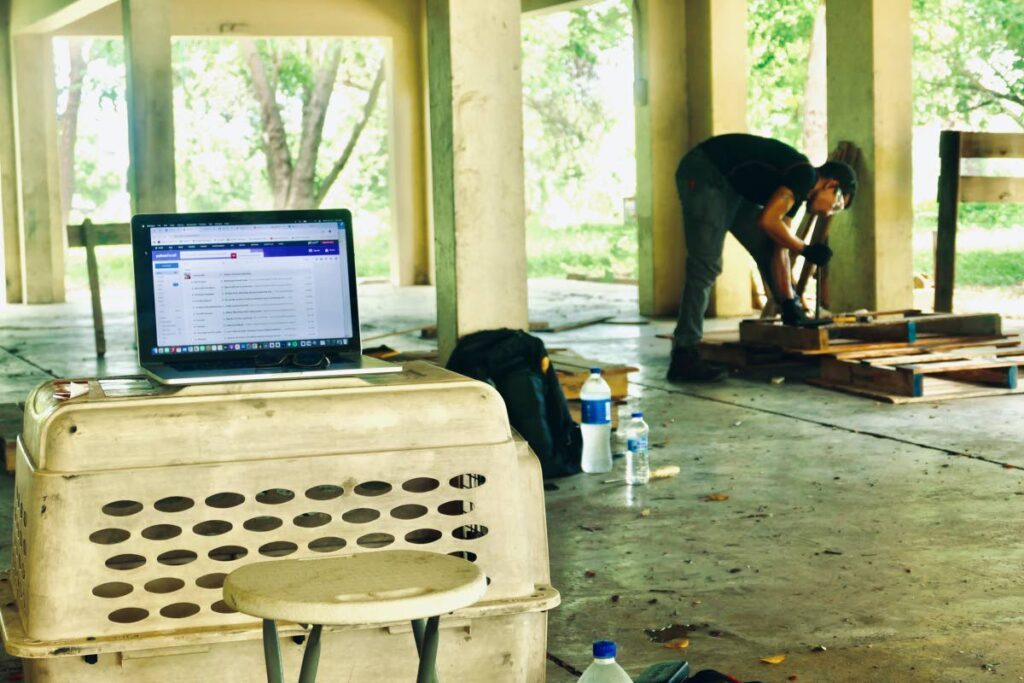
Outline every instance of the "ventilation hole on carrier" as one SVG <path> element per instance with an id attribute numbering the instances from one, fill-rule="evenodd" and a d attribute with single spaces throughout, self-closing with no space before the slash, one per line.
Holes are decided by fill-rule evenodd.
<path id="1" fill-rule="evenodd" d="M 126 530 L 114 528 L 110 528 L 93 532 L 89 537 L 90 541 L 97 544 L 108 545 L 116 544 L 125 541 L 130 537 L 130 533 Z"/>
<path id="2" fill-rule="evenodd" d="M 214 603 L 211 607 L 212 611 L 223 614 L 233 614 L 237 612 L 237 611 L 228 606 L 226 602 L 221 600 Z"/>
<path id="3" fill-rule="evenodd" d="M 184 587 L 184 581 L 178 578 L 170 577 L 165 577 L 152 580 L 146 583 L 144 587 L 147 592 L 161 594 L 171 593 Z"/>
<path id="4" fill-rule="evenodd" d="M 281 557 L 289 555 L 297 550 L 297 544 L 285 541 L 276 541 L 264 545 L 259 548 L 259 554 L 271 557 Z"/>
<path id="5" fill-rule="evenodd" d="M 428 544 L 436 541 L 442 537 L 442 533 L 435 529 L 424 528 L 426 529 L 418 529 L 407 533 L 404 538 L 407 542 L 415 544 Z"/>
<path id="6" fill-rule="evenodd" d="M 425 506 L 414 504 L 405 504 L 392 509 L 390 513 L 393 518 L 406 520 L 415 519 L 427 514 L 428 510 Z"/>
<path id="7" fill-rule="evenodd" d="M 447 554 L 451 556 L 460 558 L 466 560 L 470 562 L 475 562 L 478 557 L 476 553 L 469 551 L 455 551 Z"/>
<path id="8" fill-rule="evenodd" d="M 196 579 L 196 585 L 201 588 L 208 589 L 222 589 L 227 574 L 223 573 L 214 573 L 202 576 Z"/>
<path id="9" fill-rule="evenodd" d="M 160 609 L 160 614 L 165 617 L 177 619 L 190 617 L 196 614 L 200 611 L 199 605 L 192 603 L 185 602 L 181 603 L 177 603 L 166 606 Z"/>
<path id="10" fill-rule="evenodd" d="M 178 566 L 187 564 L 197 559 L 197 555 L 195 552 L 183 549 L 178 549 L 165 552 L 161 554 L 157 557 L 157 561 L 162 564 L 172 566 Z"/>
<path id="11" fill-rule="evenodd" d="M 445 515 L 452 516 L 457 516 L 469 513 L 474 510 L 474 504 L 470 501 L 452 500 L 441 504 L 438 508 L 438 512 Z"/>
<path id="12" fill-rule="evenodd" d="M 168 540 L 178 536 L 183 532 L 179 526 L 163 524 L 149 527 L 143 530 L 140 534 L 145 538 L 151 540 Z"/>
<path id="13" fill-rule="evenodd" d="M 450 478 L 449 482 L 452 487 L 458 489 L 472 489 L 483 485 L 486 481 L 486 477 L 481 474 L 467 473 Z"/>
<path id="14" fill-rule="evenodd" d="M 194 506 L 194 502 L 191 498 L 180 496 L 170 496 L 157 501 L 154 505 L 157 510 L 170 513 L 184 511 Z"/>
<path id="15" fill-rule="evenodd" d="M 392 490 L 392 486 L 386 482 L 380 481 L 370 481 L 359 484 L 353 489 L 357 495 L 370 497 L 379 496 L 387 493 Z"/>
<path id="16" fill-rule="evenodd" d="M 313 551 L 323 553 L 334 552 L 343 548 L 347 545 L 344 539 L 336 537 L 323 537 L 310 542 L 307 547 Z"/>
<path id="17" fill-rule="evenodd" d="M 210 520 L 196 524 L 193 528 L 194 533 L 201 536 L 217 536 L 229 532 L 233 527 L 232 523 L 221 520 Z"/>
<path id="18" fill-rule="evenodd" d="M 480 538 L 484 536 L 489 532 L 486 526 L 473 524 L 475 525 L 464 525 L 455 529 L 451 534 L 456 538 L 462 540 L 471 540 Z"/>
<path id="19" fill-rule="evenodd" d="M 243 503 L 245 499 L 243 495 L 231 492 L 220 492 L 212 495 L 206 498 L 205 502 L 207 506 L 222 509 L 234 507 Z"/>
<path id="20" fill-rule="evenodd" d="M 368 523 L 377 520 L 380 516 L 380 511 L 370 508 L 358 508 L 345 512 L 342 516 L 343 520 L 350 523 L 359 524 Z"/>
<path id="21" fill-rule="evenodd" d="M 415 493 L 429 492 L 437 488 L 440 484 L 438 480 L 426 477 L 419 477 L 407 481 L 402 484 L 402 487 L 405 491 Z"/>
<path id="22" fill-rule="evenodd" d="M 491 585 L 492 581 L 491 577 L 485 575 L 486 585 Z"/>
<path id="23" fill-rule="evenodd" d="M 323 484 L 312 487 L 306 490 L 305 494 L 307 498 L 320 501 L 333 499 L 341 496 L 344 492 L 341 486 Z"/>
<path id="24" fill-rule="evenodd" d="M 102 507 L 102 512 L 108 515 L 117 517 L 133 515 L 141 511 L 144 508 L 140 502 L 128 500 L 119 500 L 107 504 Z"/>
<path id="25" fill-rule="evenodd" d="M 293 499 L 295 495 L 293 491 L 286 489 L 274 488 L 276 489 L 268 489 L 261 492 L 256 495 L 256 501 L 260 503 L 271 505 L 276 505 L 285 503 Z"/>
<path id="26" fill-rule="evenodd" d="M 123 608 L 113 611 L 108 615 L 108 619 L 113 622 L 120 623 L 133 623 L 141 621 L 149 616 L 149 611 L 139 608 Z"/>
<path id="27" fill-rule="evenodd" d="M 311 512 L 299 515 L 294 518 L 293 523 L 297 526 L 304 528 L 316 528 L 327 524 L 331 521 L 332 517 L 328 514 L 320 512 Z"/>
<path id="28" fill-rule="evenodd" d="M 143 566 L 146 561 L 145 557 L 134 554 L 123 554 L 109 558 L 105 563 L 108 568 L 119 570 L 131 570 Z"/>
<path id="29" fill-rule="evenodd" d="M 380 548 L 385 547 L 393 543 L 395 539 L 392 535 L 384 533 L 372 533 L 360 537 L 357 541 L 358 545 L 365 548 Z"/>
<path id="30" fill-rule="evenodd" d="M 257 532 L 266 532 L 274 530 L 282 526 L 283 522 L 280 518 L 269 516 L 260 516 L 248 520 L 243 523 L 243 527 L 247 530 Z"/>
<path id="31" fill-rule="evenodd" d="M 238 546 L 222 546 L 212 550 L 207 554 L 213 560 L 226 562 L 236 560 L 246 556 L 248 552 L 246 548 Z"/>
<path id="32" fill-rule="evenodd" d="M 115 598 L 122 597 L 129 594 L 133 591 L 133 585 L 122 582 L 109 582 L 94 587 L 92 590 L 93 595 L 103 598 Z"/>

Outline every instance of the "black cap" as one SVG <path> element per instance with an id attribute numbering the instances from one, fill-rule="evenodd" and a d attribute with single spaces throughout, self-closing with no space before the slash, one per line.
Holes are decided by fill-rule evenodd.
<path id="1" fill-rule="evenodd" d="M 847 206 L 851 205 L 856 194 L 857 188 L 857 178 L 856 173 L 850 165 L 844 162 L 838 161 L 828 161 L 818 168 L 817 172 L 819 176 L 838 181 L 840 189 L 845 197 L 849 198 Z"/>

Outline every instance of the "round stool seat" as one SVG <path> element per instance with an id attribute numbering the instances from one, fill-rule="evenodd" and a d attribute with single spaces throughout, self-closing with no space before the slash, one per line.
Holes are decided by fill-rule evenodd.
<path id="1" fill-rule="evenodd" d="M 480 568 L 467 560 L 439 553 L 407 550 L 366 552 L 344 557 L 269 561 L 249 564 L 230 573 L 223 584 L 224 601 L 239 612 L 266 619 L 325 625 L 352 625 L 421 619 L 447 613 L 477 602 L 486 592 L 486 579 Z"/>

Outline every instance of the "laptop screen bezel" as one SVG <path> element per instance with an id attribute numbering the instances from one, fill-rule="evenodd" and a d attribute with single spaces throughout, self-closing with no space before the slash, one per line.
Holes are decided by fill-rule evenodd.
<path id="1" fill-rule="evenodd" d="M 237 350 L 193 353 L 153 354 L 152 349 L 157 346 L 155 306 L 153 283 L 151 229 L 162 227 L 181 227 L 215 225 L 270 225 L 280 223 L 340 222 L 344 224 L 344 250 L 347 260 L 348 282 L 339 283 L 342 288 L 349 288 L 353 336 L 348 343 L 342 345 L 316 346 L 313 350 L 327 354 L 357 354 L 361 351 L 351 215 L 348 209 L 319 209 L 315 210 L 293 210 L 159 214 L 142 214 L 133 216 L 131 224 L 132 249 L 135 290 L 137 340 L 140 365 L 150 365 L 172 361 L 186 361 L 254 358 L 264 351 L 257 350 Z M 302 351 L 307 349 L 282 349 L 282 353 Z"/>

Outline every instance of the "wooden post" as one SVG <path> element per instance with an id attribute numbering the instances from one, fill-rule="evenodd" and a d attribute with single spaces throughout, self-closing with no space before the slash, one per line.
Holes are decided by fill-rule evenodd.
<path id="1" fill-rule="evenodd" d="M 500 327 L 524 329 L 528 327 L 522 132 L 522 92 L 519 0 L 427 0 L 427 48 L 429 76 L 432 173 L 436 251 L 438 342 L 441 359 L 446 359 L 459 337 L 475 331 Z"/>
<path id="2" fill-rule="evenodd" d="M 87 218 L 79 227 L 80 233 L 80 239 L 86 249 L 88 279 L 89 283 L 94 329 L 95 344 L 97 356 L 101 357 L 105 355 L 106 346 L 98 267 L 95 250 L 96 244 L 96 236 L 93 223 Z"/>
<path id="3" fill-rule="evenodd" d="M 961 132 L 957 131 L 942 131 L 940 135 L 940 172 L 937 197 L 938 203 L 938 216 L 934 271 L 934 311 L 953 312 L 953 293 L 955 281 L 955 251 L 960 189 Z"/>
<path id="4" fill-rule="evenodd" d="M 131 194 L 134 213 L 174 212 L 176 205 L 173 111 L 169 0 L 121 0 L 127 81 L 127 102 L 130 162 L 128 183 Z"/>
<path id="5" fill-rule="evenodd" d="M 64 241 L 65 229 L 62 225 L 55 92 L 52 39 L 48 34 L 26 34 L 14 36 L 14 55 L 18 173 L 21 201 L 21 242 L 23 246 L 22 281 L 25 303 L 52 303 L 64 301 Z"/>

